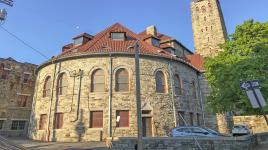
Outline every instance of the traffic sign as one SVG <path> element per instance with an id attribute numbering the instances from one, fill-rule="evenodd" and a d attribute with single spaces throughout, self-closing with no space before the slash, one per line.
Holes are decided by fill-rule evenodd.
<path id="1" fill-rule="evenodd" d="M 246 81 L 241 83 L 240 86 L 243 91 L 253 90 L 250 88 L 258 88 L 256 89 L 260 88 L 260 85 L 258 80 L 253 80 L 251 81 Z"/>
<path id="2" fill-rule="evenodd" d="M 260 108 L 260 107 L 256 98 L 253 92 L 253 90 L 250 90 L 246 91 L 246 93 L 248 97 L 253 108 Z M 260 103 L 261 107 L 263 107 L 267 105 L 265 101 L 263 96 L 262 95 L 260 90 L 259 89 L 255 89 L 256 95 Z"/>

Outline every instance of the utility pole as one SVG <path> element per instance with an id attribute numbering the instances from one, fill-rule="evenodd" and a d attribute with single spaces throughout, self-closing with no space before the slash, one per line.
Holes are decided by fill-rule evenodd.
<path id="1" fill-rule="evenodd" d="M 134 46 L 135 54 L 135 64 L 136 80 L 136 100 L 137 116 L 138 132 L 138 150 L 142 150 L 143 149 L 142 142 L 142 123 L 141 108 L 141 104 L 140 87 L 140 72 L 139 55 L 139 48 L 138 41 L 137 41 Z"/>

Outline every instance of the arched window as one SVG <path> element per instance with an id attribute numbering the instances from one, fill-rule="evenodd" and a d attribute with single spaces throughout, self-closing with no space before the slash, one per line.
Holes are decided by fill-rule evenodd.
<path id="1" fill-rule="evenodd" d="M 166 81 L 164 73 L 161 71 L 157 71 L 155 78 L 156 78 L 156 92 L 159 93 L 166 93 L 167 91 L 166 85 Z"/>
<path id="2" fill-rule="evenodd" d="M 45 80 L 44 86 L 43 89 L 43 97 L 49 97 L 51 93 L 51 78 L 49 75 Z"/>
<path id="3" fill-rule="evenodd" d="M 105 92 L 105 75 L 103 70 L 101 69 L 97 69 L 92 73 L 91 80 L 91 92 Z"/>
<path id="4" fill-rule="evenodd" d="M 205 15 L 204 20 L 205 22 L 207 19 Z"/>
<path id="5" fill-rule="evenodd" d="M 208 3 L 208 6 L 211 7 L 211 3 Z"/>
<path id="6" fill-rule="evenodd" d="M 201 7 L 203 13 L 206 12 L 206 7 L 204 6 Z"/>
<path id="7" fill-rule="evenodd" d="M 197 98 L 197 94 L 196 96 L 197 92 L 196 94 L 196 88 L 195 81 L 192 81 L 191 84 L 191 93 L 193 97 L 193 98 Z"/>
<path id="8" fill-rule="evenodd" d="M 198 12 L 199 11 L 199 7 L 196 7 L 196 11 Z"/>
<path id="9" fill-rule="evenodd" d="M 58 78 L 57 87 L 57 94 L 60 95 L 65 95 L 67 90 L 67 75 L 65 73 L 61 73 Z"/>
<path id="10" fill-rule="evenodd" d="M 175 75 L 174 81 L 175 87 L 175 94 L 178 95 L 182 95 L 182 89 L 181 80 L 179 76 L 180 75 Z"/>
<path id="11" fill-rule="evenodd" d="M 116 77 L 115 86 L 115 91 L 120 92 L 125 92 L 129 91 L 129 74 L 127 70 L 123 68 L 119 69 L 116 71 L 116 75 L 115 79 Z"/>

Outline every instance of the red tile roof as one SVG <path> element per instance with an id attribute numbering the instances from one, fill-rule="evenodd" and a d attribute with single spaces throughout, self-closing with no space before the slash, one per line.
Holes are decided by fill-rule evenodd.
<path id="1" fill-rule="evenodd" d="M 190 55 L 187 55 L 186 57 L 190 62 L 190 63 L 194 66 L 199 70 L 203 72 L 205 71 L 204 64 L 204 58 L 199 54 L 194 54 Z"/>
<path id="2" fill-rule="evenodd" d="M 117 23 L 97 34 L 90 40 L 86 43 L 85 44 L 73 47 L 64 51 L 58 56 L 53 59 L 58 59 L 64 57 L 75 56 L 84 54 L 88 54 L 113 53 L 121 53 L 134 54 L 134 49 L 129 47 L 133 46 L 137 40 L 139 45 L 141 55 L 142 54 L 147 55 L 159 56 L 167 58 L 172 58 L 173 60 L 177 60 L 185 63 L 192 66 L 197 69 L 199 69 L 197 64 L 197 68 L 195 63 L 190 64 L 189 62 L 182 58 L 172 56 L 170 53 L 162 49 L 163 48 L 167 46 L 166 44 L 160 47 L 156 47 L 142 40 L 147 37 L 149 36 L 144 32 L 137 34 L 118 23 Z M 110 37 L 111 32 L 125 32 L 126 34 L 126 40 L 123 41 L 113 40 Z M 157 38 L 158 38 L 162 41 L 168 40 L 172 40 L 172 38 L 163 34 L 159 33 L 158 32 Z M 67 45 L 66 48 L 69 48 L 70 45 Z"/>

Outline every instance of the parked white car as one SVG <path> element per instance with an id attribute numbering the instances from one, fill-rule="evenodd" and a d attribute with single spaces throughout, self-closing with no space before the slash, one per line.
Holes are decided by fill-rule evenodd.
<path id="1" fill-rule="evenodd" d="M 234 125 L 233 129 L 232 130 L 232 135 L 234 136 L 247 135 L 251 134 L 251 132 L 247 125 Z"/>
<path id="2" fill-rule="evenodd" d="M 169 136 L 174 137 L 191 136 L 199 136 L 212 137 L 216 137 L 221 135 L 219 133 L 215 131 L 210 129 L 210 130 L 195 126 L 179 126 L 181 127 L 177 127 L 170 130 Z"/>

